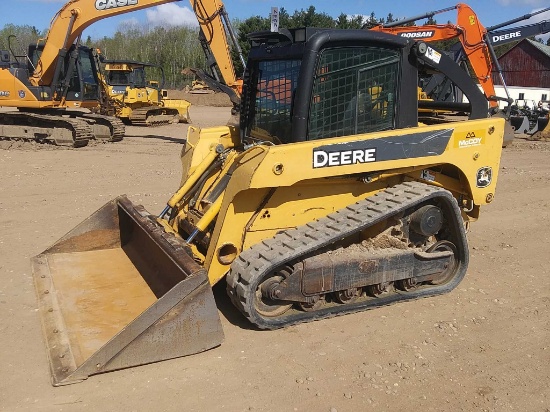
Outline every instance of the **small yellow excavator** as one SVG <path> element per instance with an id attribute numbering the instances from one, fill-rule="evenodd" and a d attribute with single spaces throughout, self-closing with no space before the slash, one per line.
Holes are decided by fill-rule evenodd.
<path id="1" fill-rule="evenodd" d="M 129 60 L 103 60 L 102 78 L 104 78 L 105 102 L 100 105 L 100 113 L 113 115 L 119 118 L 126 124 L 137 126 L 156 126 L 173 123 L 190 123 L 189 109 L 191 103 L 182 99 L 168 99 L 168 91 L 164 89 L 165 78 L 163 68 L 157 65 Z M 159 71 L 162 78 L 161 82 L 154 80 L 147 80 L 146 68 L 154 68 Z"/>
<path id="2" fill-rule="evenodd" d="M 31 261 L 54 386 L 78 382 L 95 374 L 196 353 L 222 344 L 223 333 L 211 286 L 223 281 L 234 307 L 258 329 L 274 329 L 451 292 L 465 276 L 469 261 L 466 227 L 479 218 L 481 208 L 494 200 L 504 133 L 504 118 L 488 117 L 487 99 L 464 70 L 447 55 L 426 42 L 374 31 L 300 28 L 253 34 L 240 97 L 239 124 L 202 129 L 190 125 L 182 154 L 182 182 L 160 213 L 152 214 L 123 195 L 112 200 Z M 467 103 L 452 102 L 452 107 L 468 113 L 468 121 L 419 122 L 418 77 L 425 72 L 442 72 L 467 96 Z M 444 111 L 448 102 L 440 102 Z"/>

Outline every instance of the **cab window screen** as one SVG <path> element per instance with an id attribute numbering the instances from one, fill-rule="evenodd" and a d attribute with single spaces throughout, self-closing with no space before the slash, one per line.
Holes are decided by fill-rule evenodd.
<path id="1" fill-rule="evenodd" d="M 341 48 L 323 50 L 318 66 L 314 83 L 309 121 L 308 140 L 348 135 L 391 129 L 394 125 L 395 117 L 394 113 L 399 54 L 394 51 L 375 48 Z"/>
<path id="2" fill-rule="evenodd" d="M 108 83 L 111 85 L 123 85 L 125 86 L 130 84 L 130 79 L 129 81 L 130 74 L 129 72 L 114 70 L 110 70 L 108 73 Z"/>
<path id="3" fill-rule="evenodd" d="M 274 137 L 277 142 L 286 142 L 290 139 L 293 93 L 296 87 L 301 63 L 299 60 L 275 60 L 271 61 L 262 61 L 258 63 L 258 67 L 256 72 L 254 106 L 250 127 L 250 132 L 253 137 L 260 137 L 266 133 L 270 136 Z"/>

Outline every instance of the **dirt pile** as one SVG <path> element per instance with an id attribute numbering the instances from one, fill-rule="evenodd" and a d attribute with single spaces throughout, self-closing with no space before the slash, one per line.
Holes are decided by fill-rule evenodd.
<path id="1" fill-rule="evenodd" d="M 168 90 L 168 98 L 173 99 L 183 99 L 189 101 L 192 105 L 199 106 L 227 107 L 231 107 L 232 104 L 228 96 L 224 93 L 190 93 L 183 90 Z"/>

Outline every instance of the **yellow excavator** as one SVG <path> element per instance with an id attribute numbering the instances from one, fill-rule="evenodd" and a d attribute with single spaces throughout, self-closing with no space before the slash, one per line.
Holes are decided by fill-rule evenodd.
<path id="1" fill-rule="evenodd" d="M 182 99 L 168 99 L 168 91 L 164 89 L 165 78 L 163 68 L 157 65 L 129 60 L 102 60 L 102 74 L 105 96 L 100 105 L 100 113 L 113 115 L 119 118 L 126 124 L 137 126 L 156 126 L 173 123 L 190 123 L 189 109 L 191 103 Z M 159 71 L 162 78 L 161 82 L 154 80 L 147 80 L 146 68 L 155 68 Z"/>
<path id="2" fill-rule="evenodd" d="M 80 109 L 92 109 L 97 107 L 100 90 L 98 72 L 92 50 L 81 45 L 80 41 L 83 30 L 96 21 L 116 15 L 173 2 L 177 0 L 130 0 L 110 1 L 70 0 L 55 14 L 46 37 L 29 46 L 28 52 L 21 55 L 10 46 L 8 50 L 0 51 L 0 107 L 18 108 L 17 111 L 0 111 L 0 138 L 46 142 L 75 147 L 85 146 L 92 139 L 101 139 L 109 141 L 117 141 L 122 139 L 124 134 L 124 125 L 118 118 L 88 112 Z"/>
<path id="3" fill-rule="evenodd" d="M 274 329 L 446 293 L 456 287 L 467 273 L 469 255 L 466 228 L 479 217 L 481 208 L 494 200 L 506 120 L 487 116 L 487 99 L 465 71 L 444 53 L 426 42 L 374 31 L 300 28 L 250 34 L 251 47 L 243 80 L 238 124 L 203 129 L 191 125 L 181 154 L 182 182 L 160 213 L 152 214 L 123 195 L 112 200 L 31 261 L 54 386 L 74 383 L 99 373 L 202 352 L 222 344 L 223 333 L 211 286 L 224 281 L 229 297 L 239 312 L 259 329 Z M 419 122 L 417 80 L 423 72 L 439 72 L 447 76 L 467 97 L 467 103 L 454 103 L 469 116 L 467 121 Z"/>

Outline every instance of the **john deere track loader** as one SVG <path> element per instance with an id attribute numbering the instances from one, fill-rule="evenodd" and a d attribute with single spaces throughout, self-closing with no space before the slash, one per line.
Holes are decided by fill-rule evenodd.
<path id="1" fill-rule="evenodd" d="M 191 126 L 182 153 L 183 179 L 161 214 L 154 215 L 120 195 L 31 261 L 55 386 L 75 382 L 93 374 L 194 353 L 220 345 L 224 337 L 210 287 L 222 280 L 236 309 L 259 329 L 273 329 L 449 292 L 462 280 L 469 264 L 466 226 L 479 217 L 480 208 L 494 200 L 504 129 L 504 118 L 487 118 L 487 100 L 465 72 L 444 54 L 426 43 L 384 33 L 360 30 L 295 29 L 252 34 L 241 102 L 240 125 L 201 129 Z M 431 124 L 418 123 L 418 71 L 437 71 L 449 77 L 467 95 L 468 104 L 451 103 L 470 114 L 467 121 Z"/>

